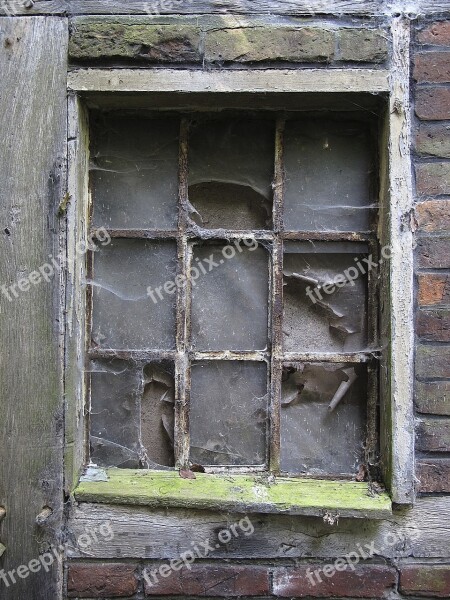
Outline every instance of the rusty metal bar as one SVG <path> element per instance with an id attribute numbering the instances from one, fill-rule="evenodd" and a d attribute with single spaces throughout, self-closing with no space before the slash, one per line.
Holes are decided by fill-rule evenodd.
<path id="1" fill-rule="evenodd" d="M 212 351 L 208 352 L 190 351 L 189 356 L 190 360 L 197 361 L 206 361 L 210 360 L 225 361 L 255 361 L 262 362 L 266 361 L 270 358 L 270 354 L 268 352 L 252 351 Z"/>
<path id="2" fill-rule="evenodd" d="M 172 230 L 140 229 L 142 230 L 134 229 L 106 229 L 108 235 L 112 238 L 144 239 L 178 239 L 178 231 Z M 100 228 L 90 228 L 90 236 L 95 240 L 97 236 L 96 235 Z"/>
<path id="3" fill-rule="evenodd" d="M 357 364 L 370 362 L 373 358 L 373 352 L 337 353 L 305 352 L 296 353 L 290 352 L 277 357 L 276 358 L 285 364 L 287 363 L 306 362 L 320 362 L 339 363 L 344 362 Z"/>
<path id="4" fill-rule="evenodd" d="M 211 240 L 209 239 L 219 240 L 242 239 L 254 239 L 257 241 L 272 241 L 274 238 L 274 233 L 270 231 L 260 230 L 238 230 L 216 229 L 211 230 L 198 227 L 199 228 L 190 228 L 187 232 L 188 239 Z"/>
<path id="5" fill-rule="evenodd" d="M 176 351 L 142 350 L 122 350 L 106 349 L 94 348 L 89 350 L 88 358 L 91 360 L 102 359 L 112 359 L 112 358 L 137 362 L 154 362 L 166 360 L 174 361 L 176 357 Z"/>
<path id="6" fill-rule="evenodd" d="M 271 328 L 272 348 L 270 388 L 270 407 L 269 411 L 270 417 L 269 440 L 269 467 L 271 472 L 280 473 L 280 418 L 281 396 L 281 367 L 275 358 L 282 354 L 282 333 L 283 301 L 282 297 L 283 285 L 283 241 L 282 237 L 283 223 L 284 175 L 283 154 L 285 119 L 280 117 L 276 122 L 273 192 L 273 224 L 274 236 L 272 252 L 271 297 Z"/>
<path id="7" fill-rule="evenodd" d="M 183 118 L 180 125 L 179 166 L 179 211 L 177 245 L 178 264 L 176 273 L 184 278 L 185 285 L 178 286 L 176 306 L 176 348 L 175 371 L 176 389 L 175 412 L 174 445 L 175 465 L 179 468 L 187 467 L 189 459 L 189 369 L 187 353 L 188 335 L 187 326 L 188 316 L 187 312 L 188 302 L 188 266 L 189 262 L 186 229 L 188 221 L 188 143 L 189 123 L 187 119 Z"/>
<path id="8" fill-rule="evenodd" d="M 374 232 L 354 232 L 336 231 L 330 232 L 314 231 L 310 232 L 290 231 L 283 231 L 282 236 L 283 240 L 304 241 L 351 241 L 360 241 L 367 242 L 372 240 L 376 237 Z"/>

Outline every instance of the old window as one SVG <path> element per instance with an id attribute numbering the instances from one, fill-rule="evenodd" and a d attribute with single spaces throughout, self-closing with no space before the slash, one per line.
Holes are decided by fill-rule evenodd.
<path id="1" fill-rule="evenodd" d="M 378 182 L 376 122 L 366 113 L 313 113 L 224 110 L 220 112 L 148 113 L 91 112 L 90 118 L 90 184 L 92 203 L 91 232 L 106 231 L 111 243 L 98 245 L 89 257 L 87 281 L 90 292 L 90 333 L 89 337 L 90 459 L 103 467 L 166 469 L 199 465 L 207 471 L 269 471 L 276 474 L 345 477 L 377 476 L 378 431 L 378 312 L 377 289 L 379 263 L 377 234 Z"/>

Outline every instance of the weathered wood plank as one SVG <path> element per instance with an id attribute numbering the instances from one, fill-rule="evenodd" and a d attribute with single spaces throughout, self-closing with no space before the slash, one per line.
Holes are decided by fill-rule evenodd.
<path id="1" fill-rule="evenodd" d="M 1 566 L 7 571 L 38 557 L 39 553 L 56 542 L 55 535 L 62 518 L 62 460 L 63 420 L 60 333 L 57 321 L 60 307 L 60 283 L 58 270 L 52 276 L 46 267 L 48 282 L 37 269 L 50 262 L 49 254 L 56 257 L 59 251 L 57 209 L 65 186 L 67 30 L 67 19 L 37 17 L 28 19 L 0 19 L 0 71 L 2 75 L 0 102 L 0 129 L 2 136 L 2 150 L 0 158 L 0 218 L 2 225 L 0 240 L 0 284 L 5 286 L 1 295 L 0 360 L 0 378 L 2 389 L 0 396 L 0 454 L 0 505 L 6 507 L 6 515 L 2 522 L 2 541 L 6 547 Z M 41 570 L 7 588 L 2 584 L 2 600 L 59 598 L 60 572 L 55 560 L 52 574 Z M 45 505 L 51 508 L 52 515 L 39 526 L 35 521 Z M 15 293 L 10 290 L 8 295 L 4 290 L 15 284 Z M 34 281 L 26 278 L 36 270 Z M 16 284 L 21 278 L 21 283 L 22 293 Z"/>
<path id="2" fill-rule="evenodd" d="M 259 558 L 263 559 L 309 557 L 325 558 L 338 557 L 356 549 L 354 545 L 374 542 L 380 556 L 391 558 L 409 557 L 424 558 L 442 557 L 450 559 L 450 498 L 446 497 L 421 498 L 413 508 L 406 508 L 396 511 L 390 519 L 380 521 L 341 519 L 333 525 L 328 525 L 320 518 L 279 515 L 249 515 L 255 530 L 254 535 L 239 538 L 210 556 L 211 559 L 238 558 Z M 81 503 L 74 508 L 69 524 L 69 529 L 74 542 L 78 536 L 98 523 L 110 522 L 114 537 L 108 541 L 104 538 L 93 541 L 85 553 L 73 543 L 69 555 L 73 557 L 170 559 L 191 548 L 191 542 L 216 540 L 218 531 L 241 519 L 242 515 L 223 512 L 152 509 L 140 507 L 112 506 Z"/>
<path id="3" fill-rule="evenodd" d="M 391 259 L 389 265 L 389 301 L 390 309 L 388 334 L 390 339 L 388 358 L 389 397 L 385 392 L 382 409 L 382 454 L 384 461 L 386 482 L 389 486 L 393 501 L 400 504 L 411 503 L 414 497 L 413 376 L 414 358 L 414 316 L 413 235 L 410 227 L 404 227 L 404 215 L 409 215 L 413 207 L 412 179 L 410 149 L 411 120 L 409 107 L 410 97 L 410 22 L 401 16 L 392 20 L 393 58 L 389 112 L 389 198 L 388 243 L 390 247 Z"/>
<path id="4" fill-rule="evenodd" d="M 411 15 L 443 14 L 450 9 L 450 0 L 418 0 L 403 7 L 401 2 L 390 0 L 174 0 L 170 2 L 163 0 L 154 0 L 149 2 L 144 0 L 35 0 L 34 5 L 28 8 L 22 4 L 22 0 L 8 0 L 15 5 L 15 15 L 70 15 L 93 14 L 148 14 L 150 10 L 154 14 L 199 14 L 206 13 L 265 14 L 285 14 L 299 16 L 328 15 L 333 14 L 338 15 L 371 16 L 375 15 L 386 16 L 401 12 L 402 8 Z M 0 14 L 7 14 L 4 8 Z"/>
<path id="5" fill-rule="evenodd" d="M 348 481 L 336 481 L 278 477 L 272 481 L 253 475 L 230 474 L 226 476 L 200 473 L 193 479 L 182 478 L 177 471 L 153 471 L 110 469 L 106 471 L 107 481 L 94 478 L 83 478 L 73 494 L 78 501 L 174 508 L 221 509 L 243 512 L 277 513 L 316 516 L 322 516 L 327 513 L 350 517 L 379 519 L 391 515 L 391 504 L 389 496 L 385 493 L 371 494 L 367 483 Z"/>
<path id="6" fill-rule="evenodd" d="M 350 69 L 262 70 L 242 70 L 216 71 L 161 69 L 156 70 L 142 69 L 77 69 L 68 74 L 68 85 L 70 90 L 82 92 L 196 92 L 236 93 L 241 92 L 281 92 L 285 93 L 308 92 L 365 92 L 379 93 L 389 90 L 388 76 L 389 72 L 385 70 L 359 69 Z"/>
<path id="7" fill-rule="evenodd" d="M 142 0 L 36 0 L 32 7 L 26 8 L 20 0 L 14 1 L 10 0 L 10 4 L 14 6 L 16 14 L 70 14 L 74 15 L 81 14 L 184 14 L 221 13 L 252 14 L 258 13 L 304 15 L 329 14 L 373 15 L 379 11 L 380 7 L 378 0 L 336 0 L 332 2 L 320 0 L 257 0 L 192 0 L 174 0 L 170 2 L 159 0 L 146 1 Z"/>

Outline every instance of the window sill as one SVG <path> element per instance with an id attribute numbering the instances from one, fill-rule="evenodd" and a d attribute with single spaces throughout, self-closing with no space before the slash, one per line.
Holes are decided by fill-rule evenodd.
<path id="1" fill-rule="evenodd" d="M 175 471 L 155 471 L 111 469 L 102 472 L 104 481 L 94 477 L 83 477 L 74 493 L 75 499 L 80 502 L 135 505 L 170 508 L 214 509 L 241 512 L 266 513 L 315 516 L 332 516 L 375 519 L 384 519 L 392 515 L 391 500 L 386 492 L 370 494 L 367 483 L 280 477 L 269 483 L 264 477 L 256 475 L 195 474 L 197 479 L 184 479 Z"/>

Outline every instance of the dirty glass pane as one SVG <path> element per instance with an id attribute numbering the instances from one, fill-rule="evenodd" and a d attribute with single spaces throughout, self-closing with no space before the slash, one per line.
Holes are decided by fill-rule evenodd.
<path id="1" fill-rule="evenodd" d="M 199 351 L 232 350 L 263 350 L 267 347 L 268 327 L 268 297 L 269 257 L 268 252 L 254 241 L 248 241 L 248 246 L 241 242 L 224 246 L 210 245 L 195 246 L 192 264 L 193 276 L 199 275 L 193 280 L 191 322 L 192 331 L 191 335 L 192 347 Z"/>
<path id="2" fill-rule="evenodd" d="M 170 467 L 174 466 L 174 413 L 175 391 L 173 366 L 168 364 L 148 364 L 143 371 L 143 391 L 141 407 L 141 440 L 145 451 L 148 464 L 164 465 Z"/>
<path id="3" fill-rule="evenodd" d="M 364 460 L 365 421 L 367 397 L 366 365 L 321 363 L 285 367 L 283 371 L 281 412 L 281 468 L 283 472 L 295 474 L 305 473 L 313 475 L 325 475 L 356 474 Z M 333 399 L 340 399 L 332 411 L 329 407 Z"/>
<path id="4" fill-rule="evenodd" d="M 93 296 L 93 317 L 92 342 L 94 346 L 111 349 L 172 349 L 175 345 L 175 284 L 171 294 L 165 293 L 162 287 L 166 282 L 174 280 L 176 272 L 176 242 L 160 242 L 131 239 L 113 239 L 109 245 L 101 247 L 94 254 L 94 271 L 91 283 Z"/>
<path id="5" fill-rule="evenodd" d="M 166 363 L 145 365 L 118 359 L 92 360 L 89 371 L 91 378 L 91 398 L 90 429 L 91 460 L 97 464 L 107 467 L 112 466 L 124 468 L 159 468 L 163 466 L 172 467 L 174 463 L 173 444 L 174 420 L 174 384 L 173 365 Z"/>
<path id="6" fill-rule="evenodd" d="M 266 459 L 267 397 L 267 369 L 265 363 L 237 361 L 206 361 L 193 364 L 191 373 L 192 379 L 190 417 L 190 441 L 191 445 L 190 460 L 194 463 L 205 465 L 262 465 Z"/>
<path id="7" fill-rule="evenodd" d="M 244 118 L 214 119 L 199 120 L 191 125 L 189 147 L 189 199 L 191 206 L 191 218 L 194 223 L 208 229 L 221 228 L 241 230 L 270 228 L 272 208 L 272 183 L 274 168 L 274 137 L 275 125 L 273 120 L 254 119 L 248 116 Z"/>
<path id="8" fill-rule="evenodd" d="M 142 455 L 141 446 L 139 442 L 140 420 L 139 410 L 140 406 L 141 382 L 142 378 L 139 369 L 122 360 L 115 360 L 93 361 L 90 368 L 91 374 L 91 398 L 90 431 L 91 461 L 101 466 L 108 467 L 139 468 Z"/>
<path id="9" fill-rule="evenodd" d="M 316 253 L 300 253 L 301 245 L 286 244 L 283 272 L 284 277 L 283 298 L 283 340 L 284 350 L 290 352 L 310 351 L 333 352 L 359 351 L 367 348 L 367 275 L 360 271 L 368 268 L 363 256 L 357 250 L 364 250 L 364 246 L 343 243 L 330 245 L 329 252 L 323 252 L 325 245 L 319 246 Z"/>
<path id="10" fill-rule="evenodd" d="M 286 230 L 307 231 L 365 231 L 369 229 L 371 214 L 376 208 L 372 205 L 370 189 L 373 168 L 369 138 L 364 125 L 356 122 L 310 121 L 287 121 L 285 133 L 285 192 L 284 225 Z"/>
<path id="11" fill-rule="evenodd" d="M 122 229 L 176 229 L 177 222 L 178 174 L 178 150 L 179 118 L 152 118 L 128 116 L 98 115 L 93 128 L 91 154 L 91 178 L 94 201 L 93 225 Z"/>

